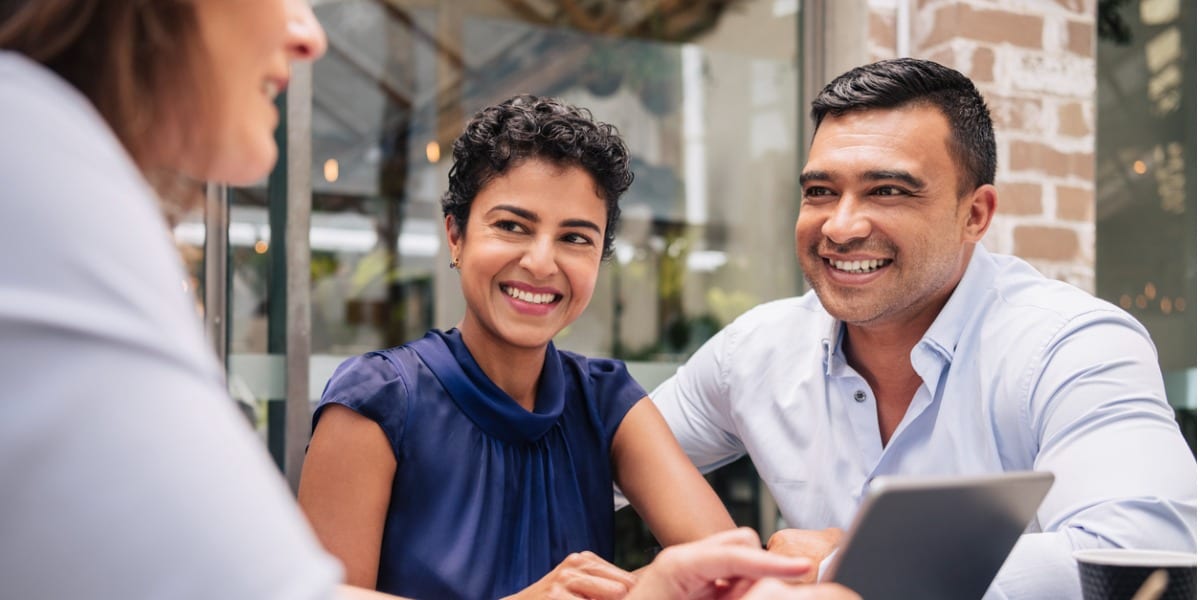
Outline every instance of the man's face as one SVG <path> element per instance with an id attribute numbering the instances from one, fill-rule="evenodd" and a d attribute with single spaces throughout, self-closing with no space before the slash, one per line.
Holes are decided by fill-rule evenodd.
<path id="1" fill-rule="evenodd" d="M 948 145 L 950 130 L 947 120 L 935 106 L 916 105 L 892 109 L 871 109 L 826 117 L 818 128 L 801 179 L 804 199 L 796 225 L 797 255 L 807 278 L 827 311 L 836 318 L 856 326 L 907 325 L 927 327 L 944 304 L 963 273 L 973 245 L 985 232 L 994 208 L 995 190 L 991 185 L 981 186 L 959 199 L 959 166 L 951 157 Z"/>

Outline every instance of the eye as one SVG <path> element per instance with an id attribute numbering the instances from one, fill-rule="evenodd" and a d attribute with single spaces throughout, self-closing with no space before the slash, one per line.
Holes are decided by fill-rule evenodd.
<path id="1" fill-rule="evenodd" d="M 593 240 L 590 236 L 580 233 L 572 232 L 565 234 L 562 238 L 562 240 L 570 244 L 581 245 L 595 245 Z"/>
<path id="2" fill-rule="evenodd" d="M 492 226 L 502 231 L 514 233 L 526 233 L 528 230 L 524 225 L 516 221 L 510 220 L 501 220 L 494 223 Z"/>
<path id="3" fill-rule="evenodd" d="M 803 194 L 805 202 L 813 202 L 827 200 L 836 196 L 835 192 L 829 188 L 822 186 L 811 186 L 804 189 Z"/>
<path id="4" fill-rule="evenodd" d="M 912 194 L 908 190 L 894 185 L 885 185 L 874 189 L 871 191 L 871 195 L 876 196 L 907 196 Z"/>

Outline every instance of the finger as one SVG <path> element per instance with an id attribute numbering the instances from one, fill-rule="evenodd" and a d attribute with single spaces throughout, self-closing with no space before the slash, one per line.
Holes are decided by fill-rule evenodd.
<path id="1" fill-rule="evenodd" d="M 769 536 L 766 546 L 767 550 L 774 552 L 786 547 L 796 545 L 802 543 L 805 538 L 812 534 L 810 532 L 794 529 L 782 529 Z"/>
<path id="2" fill-rule="evenodd" d="M 761 548 L 761 539 L 756 531 L 747 527 L 742 527 L 736 529 L 719 532 L 704 539 L 705 543 L 711 543 L 720 545 L 737 546 L 743 546 L 755 548 Z"/>
<path id="3" fill-rule="evenodd" d="M 795 596 L 797 586 L 791 586 L 775 579 L 765 579 L 757 582 L 740 598 L 743 600 L 764 600 L 784 598 L 791 598 Z"/>
<path id="4" fill-rule="evenodd" d="M 774 579 L 765 579 L 758 582 L 743 596 L 741 600 L 778 600 L 784 598 L 791 600 L 861 600 L 861 596 L 842 586 L 834 584 L 800 585 L 790 584 Z"/>
<path id="5" fill-rule="evenodd" d="M 577 571 L 569 577 L 565 584 L 567 591 L 576 596 L 598 600 L 619 600 L 626 596 L 632 584 L 606 577 L 593 575 Z"/>
<path id="6" fill-rule="evenodd" d="M 632 587 L 636 582 L 636 576 L 612 564 L 600 557 L 590 552 L 584 552 L 580 555 L 580 563 L 574 566 L 589 575 L 614 581 L 622 584 L 627 588 Z"/>
<path id="7" fill-rule="evenodd" d="M 746 594 L 748 590 L 755 582 L 755 580 L 749 579 L 737 579 L 732 581 L 722 580 L 727 582 L 722 586 L 716 586 L 712 597 L 724 600 L 741 598 Z"/>
<path id="8" fill-rule="evenodd" d="M 677 556 L 676 560 L 689 563 L 693 572 L 702 573 L 710 580 L 725 578 L 731 579 L 740 578 L 785 577 L 799 577 L 813 570 L 813 562 L 807 558 L 792 557 L 764 552 L 758 547 L 747 547 L 737 546 L 711 549 L 696 548 L 691 552 Z"/>

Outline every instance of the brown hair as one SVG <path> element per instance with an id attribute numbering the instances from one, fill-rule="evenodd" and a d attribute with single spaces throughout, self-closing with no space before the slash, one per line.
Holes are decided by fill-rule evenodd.
<path id="1" fill-rule="evenodd" d="M 86 96 L 106 121 L 141 170 L 148 172 L 151 158 L 165 151 L 174 153 L 186 132 L 165 129 L 172 115 L 191 114 L 202 108 L 203 78 L 200 49 L 200 31 L 193 0 L 0 0 L 0 49 L 16 51 L 54 71 Z M 162 177 L 147 173 L 153 180 Z"/>

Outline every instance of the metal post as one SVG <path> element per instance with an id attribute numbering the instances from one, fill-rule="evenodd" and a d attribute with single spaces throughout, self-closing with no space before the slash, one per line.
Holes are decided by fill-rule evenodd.
<path id="1" fill-rule="evenodd" d="M 312 117 L 313 71 L 310 63 L 300 63 L 293 66 L 287 97 L 287 207 L 286 224 L 282 236 L 285 242 L 286 262 L 286 328 L 285 357 L 286 415 L 284 472 L 294 492 L 298 488 L 299 478 L 311 429 L 311 417 L 308 380 L 311 349 L 310 267 L 311 256 L 309 238 L 312 204 Z"/>
<path id="2" fill-rule="evenodd" d="M 227 369 L 228 343 L 227 313 L 228 283 L 228 240 L 229 206 L 226 186 L 218 184 L 207 184 L 204 217 L 205 228 L 204 259 L 204 326 L 220 364 Z"/>

